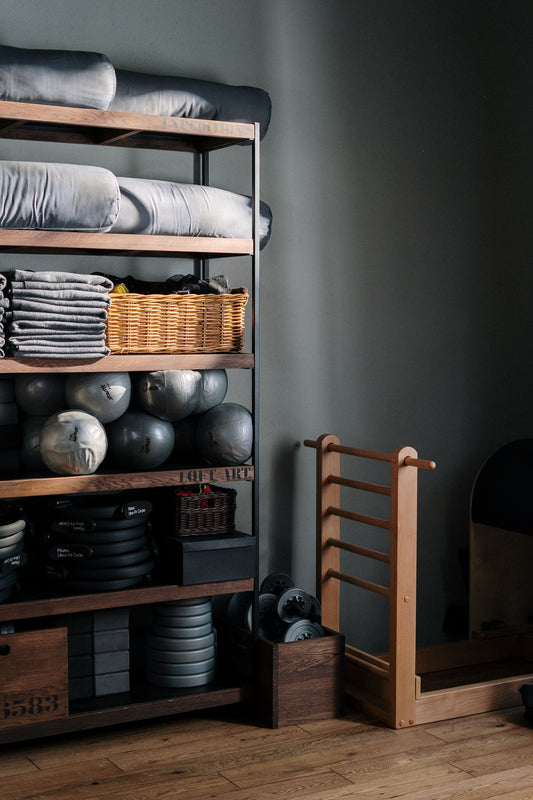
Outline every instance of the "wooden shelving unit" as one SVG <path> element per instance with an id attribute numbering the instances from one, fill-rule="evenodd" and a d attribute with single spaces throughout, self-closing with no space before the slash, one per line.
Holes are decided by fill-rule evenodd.
<path id="1" fill-rule="evenodd" d="M 158 369 L 243 369 L 252 371 L 252 411 L 257 417 L 258 395 L 259 244 L 257 226 L 259 211 L 259 125 L 153 116 L 0 101 L 0 138 L 189 152 L 201 159 L 202 173 L 206 175 L 209 152 L 244 142 L 251 142 L 252 168 L 253 237 L 249 239 L 126 235 L 122 234 L 0 229 L 0 252 L 143 256 L 206 259 L 243 255 L 252 257 L 251 283 L 252 317 L 251 353 L 218 354 L 130 355 L 76 360 L 5 358 L 0 360 L 0 375 L 27 373 L 64 372 L 144 371 Z M 37 717 L 28 724 L 15 724 L 12 717 L 7 725 L 0 709 L 0 742 L 9 742 L 251 700 L 254 695 L 253 682 L 236 679 L 229 683 L 213 683 L 204 688 L 184 690 L 164 690 L 142 684 L 133 685 L 130 693 L 71 703 L 68 715 L 45 720 Z M 22 475 L 0 482 L 0 499 L 19 499 L 43 496 L 158 488 L 198 482 L 237 481 L 253 482 L 251 521 L 251 534 L 257 537 L 258 519 L 257 477 L 258 438 L 256 434 L 251 464 L 235 467 L 164 468 L 148 472 L 103 472 L 86 476 Z M 174 585 L 146 585 L 125 590 L 81 595 L 21 595 L 0 605 L 0 623 L 44 624 L 60 615 L 113 608 L 141 606 L 187 598 L 225 595 L 257 589 L 255 578 L 184 586 Z"/>

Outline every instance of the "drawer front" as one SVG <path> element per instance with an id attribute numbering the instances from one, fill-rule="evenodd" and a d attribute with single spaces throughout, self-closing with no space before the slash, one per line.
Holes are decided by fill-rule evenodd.
<path id="1" fill-rule="evenodd" d="M 44 722 L 48 719 L 54 719 L 68 716 L 68 683 L 67 628 L 59 628 L 0 635 L 0 730 Z"/>

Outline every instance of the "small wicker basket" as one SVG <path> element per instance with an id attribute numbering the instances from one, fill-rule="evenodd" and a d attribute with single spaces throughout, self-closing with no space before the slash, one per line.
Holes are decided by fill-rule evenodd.
<path id="1" fill-rule="evenodd" d="M 211 492 L 201 492 L 198 485 L 184 486 L 174 492 L 175 502 L 175 534 L 180 537 L 187 536 L 232 533 L 235 529 L 236 491 L 237 490 L 209 485 Z M 191 494 L 183 494 L 183 492 L 194 492 Z"/>
<path id="2" fill-rule="evenodd" d="M 241 352 L 244 344 L 245 309 L 248 299 L 248 289 L 242 288 L 227 294 L 144 295 L 135 293 L 111 295 L 111 304 L 108 310 L 106 334 L 106 343 L 112 353 L 214 353 Z"/>

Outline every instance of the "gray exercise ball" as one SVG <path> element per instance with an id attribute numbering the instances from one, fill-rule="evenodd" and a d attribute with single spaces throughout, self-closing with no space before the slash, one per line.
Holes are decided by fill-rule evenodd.
<path id="1" fill-rule="evenodd" d="M 44 470 L 46 466 L 40 451 L 40 436 L 41 430 L 47 418 L 46 416 L 27 416 L 22 423 L 20 453 L 21 464 L 25 469 L 35 471 Z"/>
<path id="2" fill-rule="evenodd" d="M 14 380 L 15 398 L 19 407 L 28 415 L 50 415 L 65 408 L 67 404 L 65 397 L 65 378 L 64 374 L 42 373 L 17 374 Z"/>
<path id="3" fill-rule="evenodd" d="M 228 384 L 227 372 L 223 369 L 208 369 L 200 371 L 201 375 L 200 397 L 197 405 L 195 409 L 195 413 L 203 413 L 217 405 L 223 402 L 227 392 Z"/>
<path id="4" fill-rule="evenodd" d="M 196 425 L 197 419 L 195 415 L 191 415 L 173 424 L 175 436 L 175 442 L 172 454 L 172 461 L 180 465 L 190 465 L 199 461 L 195 438 L 196 434 Z"/>
<path id="5" fill-rule="evenodd" d="M 56 413 L 47 418 L 42 427 L 40 437 L 40 450 L 44 463 L 52 472 L 62 475 L 81 475 L 94 473 L 104 458 L 107 450 L 107 439 L 106 432 L 101 422 L 92 415 L 80 409 L 68 409 Z"/>
<path id="6" fill-rule="evenodd" d="M 118 419 L 109 424 L 106 428 L 109 442 L 108 449 L 109 455 L 119 466 L 137 471 L 152 469 L 161 466 L 171 455 L 174 445 L 175 437 L 172 423 L 158 418 L 142 410 L 130 409 Z"/>
<path id="7" fill-rule="evenodd" d="M 164 370 L 158 371 L 139 373 L 134 376 L 134 398 L 137 404 L 146 412 L 163 420 L 173 422 L 178 421 L 193 413 L 200 399 L 201 375 L 199 371 L 193 370 Z"/>
<path id="8" fill-rule="evenodd" d="M 196 443 L 202 461 L 214 466 L 228 466 L 242 464 L 251 457 L 253 442 L 253 428 L 252 417 L 248 409 L 236 403 L 221 403 L 198 417 L 196 432 Z"/>
<path id="9" fill-rule="evenodd" d="M 67 376 L 65 386 L 66 400 L 69 407 L 82 409 L 93 415 L 104 424 L 113 421 L 122 415 L 128 409 L 131 398 L 131 380 L 128 372 L 104 372 L 102 373 L 72 373 Z"/>

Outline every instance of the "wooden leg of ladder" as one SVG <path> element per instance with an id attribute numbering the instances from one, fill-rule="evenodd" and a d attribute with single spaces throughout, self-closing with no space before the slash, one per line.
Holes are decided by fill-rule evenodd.
<path id="1" fill-rule="evenodd" d="M 317 481 L 316 492 L 317 509 L 316 513 L 317 535 L 316 570 L 316 592 L 322 606 L 322 624 L 331 630 L 338 631 L 340 622 L 340 586 L 339 581 L 328 576 L 328 569 L 340 570 L 340 552 L 338 548 L 329 546 L 327 542 L 330 537 L 338 539 L 340 530 L 340 518 L 327 512 L 330 507 L 338 507 L 340 503 L 340 487 L 330 482 L 327 476 L 340 474 L 340 458 L 339 453 L 328 451 L 329 444 L 340 444 L 339 439 L 333 435 L 324 434 L 318 438 L 316 454 L 317 462 L 316 477 Z"/>

